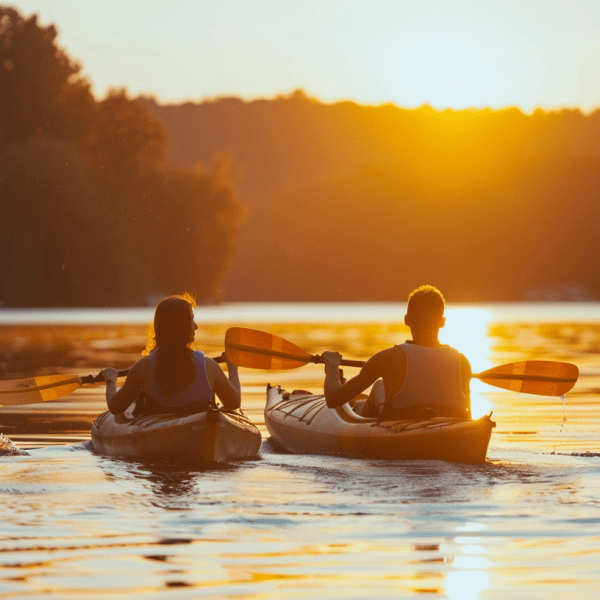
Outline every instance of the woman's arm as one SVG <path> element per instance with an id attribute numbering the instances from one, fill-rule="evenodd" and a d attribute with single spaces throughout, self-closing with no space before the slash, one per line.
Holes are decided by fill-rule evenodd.
<path id="1" fill-rule="evenodd" d="M 225 374 L 221 367 L 211 358 L 205 357 L 205 362 L 208 379 L 213 390 L 225 408 L 233 410 L 241 407 L 241 388 L 239 379 L 238 368 L 227 360 L 229 379 Z"/>
<path id="2" fill-rule="evenodd" d="M 115 415 L 124 411 L 136 400 L 144 386 L 148 375 L 149 359 L 144 357 L 130 368 L 128 375 L 122 387 L 118 391 L 116 385 L 118 372 L 112 368 L 103 369 L 102 373 L 106 381 L 106 398 L 109 411 Z"/>
<path id="3" fill-rule="evenodd" d="M 227 365 L 228 374 L 228 378 L 231 384 L 241 397 L 241 386 L 239 378 L 238 367 L 229 361 L 225 352 L 224 351 L 222 355 Z"/>

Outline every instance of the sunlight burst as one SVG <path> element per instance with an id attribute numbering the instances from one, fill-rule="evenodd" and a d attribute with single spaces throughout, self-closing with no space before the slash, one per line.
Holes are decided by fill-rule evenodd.
<path id="1" fill-rule="evenodd" d="M 473 372 L 478 373 L 491 367 L 490 355 L 491 353 L 490 340 L 488 336 L 488 327 L 492 317 L 492 312 L 478 307 L 451 307 L 446 309 L 446 326 L 440 330 L 440 341 L 457 349 L 466 356 L 470 363 Z M 478 418 L 490 412 L 491 408 L 490 402 L 481 394 L 490 388 L 473 377 L 471 381 L 471 406 L 473 418 Z"/>

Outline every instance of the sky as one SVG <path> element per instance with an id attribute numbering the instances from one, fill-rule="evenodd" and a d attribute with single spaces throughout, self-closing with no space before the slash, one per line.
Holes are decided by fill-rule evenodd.
<path id="1" fill-rule="evenodd" d="M 198 102 L 225 96 L 236 96 L 247 100 L 288 95 L 298 89 L 324 102 L 347 100 L 373 105 L 391 103 L 411 109 L 427 103 L 437 109 L 494 108 L 517 106 L 523 110 L 573 108 L 589 112 L 600 106 L 600 0 L 159 0 L 9 0 L 3 4 L 16 8 L 24 17 L 36 13 L 42 26 L 54 24 L 59 32 L 57 43 L 74 60 L 80 63 L 98 99 L 111 88 L 125 88 L 131 96 L 150 95 L 162 103 Z"/>

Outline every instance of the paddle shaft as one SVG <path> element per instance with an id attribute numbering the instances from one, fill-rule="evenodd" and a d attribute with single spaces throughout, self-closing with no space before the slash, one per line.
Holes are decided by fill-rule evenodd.
<path id="1" fill-rule="evenodd" d="M 90 374 L 86 376 L 80 377 L 81 383 L 84 384 L 91 384 L 104 382 L 105 380 L 101 373 L 99 373 L 95 376 Z M 118 371 L 118 377 L 123 377 L 127 376 L 129 369 L 125 370 Z"/>
<path id="2" fill-rule="evenodd" d="M 85 384 L 103 383 L 105 380 L 101 372 L 96 375 L 79 376 L 75 375 L 64 375 L 44 376 L 8 381 L 0 381 L 0 405 L 15 405 L 36 403 L 56 399 L 70 394 Z M 117 376 L 122 378 L 128 375 L 129 369 L 118 371 Z M 217 362 L 225 362 L 224 357 L 220 356 L 213 359 Z"/>
<path id="3" fill-rule="evenodd" d="M 509 380 L 528 381 L 550 382 L 561 383 L 573 383 L 574 379 L 571 377 L 558 377 L 545 375 L 525 374 L 499 373 L 491 373 L 487 371 L 480 373 L 475 373 L 471 375 L 472 378 L 483 379 Z"/>
<path id="4" fill-rule="evenodd" d="M 284 352 L 273 349 L 258 348 L 254 346 L 235 343 L 230 343 L 227 345 L 231 348 L 241 352 L 247 352 L 259 355 L 265 355 L 302 362 L 305 364 L 309 362 L 316 363 L 324 363 L 322 356 L 318 355 L 310 355 L 308 354 L 302 355 Z M 341 364 L 345 366 L 350 366 L 363 367 L 366 361 L 342 359 Z"/>
<path id="5" fill-rule="evenodd" d="M 495 373 L 492 370 L 479 373 L 472 373 L 471 378 L 491 380 L 489 379 L 502 380 L 531 381 L 565 383 L 569 383 L 573 382 L 573 378 L 569 377 L 557 377 L 544 375 L 505 373 Z M 344 366 L 349 366 L 362 367 L 367 361 L 351 360 L 347 360 L 343 359 L 340 364 Z M 319 355 L 315 355 L 312 362 L 319 363 L 323 363 L 323 358 Z"/>

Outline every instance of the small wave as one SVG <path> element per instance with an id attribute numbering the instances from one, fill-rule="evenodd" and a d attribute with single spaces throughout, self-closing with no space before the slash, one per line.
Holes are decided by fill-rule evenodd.
<path id="1" fill-rule="evenodd" d="M 571 456 L 584 457 L 600 457 L 600 453 L 596 452 L 586 452 L 582 453 L 575 453 L 571 454 Z"/>
<path id="2" fill-rule="evenodd" d="M 600 453 L 598 452 L 581 452 L 581 453 L 551 452 L 550 455 L 572 456 L 573 457 L 596 458 L 600 457 Z"/>
<path id="3" fill-rule="evenodd" d="M 8 438 L 4 434 L 0 433 L 0 456 L 13 455 L 27 455 L 27 452 L 20 449 Z"/>

